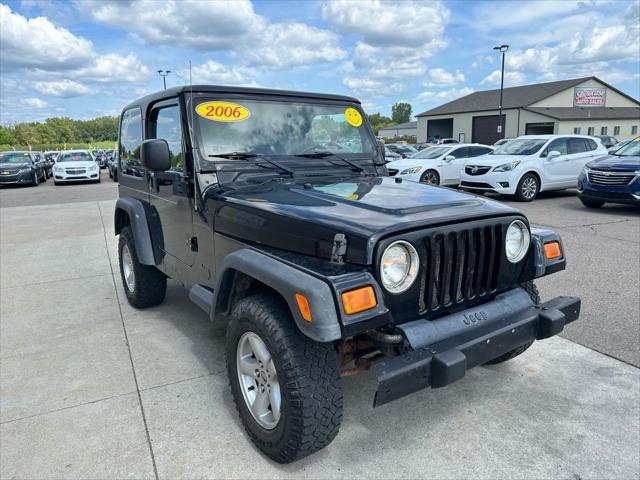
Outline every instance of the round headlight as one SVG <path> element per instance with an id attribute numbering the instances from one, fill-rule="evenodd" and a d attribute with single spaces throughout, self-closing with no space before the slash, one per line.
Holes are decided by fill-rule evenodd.
<path id="1" fill-rule="evenodd" d="M 512 263 L 516 263 L 522 260 L 526 254 L 528 250 L 530 242 L 530 237 L 529 232 L 525 224 L 519 220 L 514 220 L 508 228 L 505 239 L 505 251 L 507 259 Z"/>
<path id="2" fill-rule="evenodd" d="M 388 292 L 396 294 L 404 292 L 411 286 L 417 277 L 419 266 L 419 260 L 418 255 L 414 247 L 406 241 L 396 241 L 387 247 L 382 255 L 380 269 L 380 274 L 383 285 Z"/>

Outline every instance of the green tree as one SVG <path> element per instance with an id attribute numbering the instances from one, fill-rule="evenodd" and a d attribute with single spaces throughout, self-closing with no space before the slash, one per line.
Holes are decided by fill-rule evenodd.
<path id="1" fill-rule="evenodd" d="M 406 102 L 398 102 L 393 104 L 392 109 L 392 119 L 394 123 L 398 124 L 402 123 L 409 122 L 411 118 L 412 108 L 410 104 Z"/>
<path id="2" fill-rule="evenodd" d="M 12 145 L 17 142 L 16 141 L 14 136 L 12 132 L 8 129 L 4 127 L 0 126 L 0 145 Z"/>
<path id="3" fill-rule="evenodd" d="M 367 118 L 373 130 L 375 135 L 377 135 L 380 129 L 392 124 L 394 122 L 388 117 L 384 116 L 379 113 L 374 113 L 369 115 L 368 113 Z"/>

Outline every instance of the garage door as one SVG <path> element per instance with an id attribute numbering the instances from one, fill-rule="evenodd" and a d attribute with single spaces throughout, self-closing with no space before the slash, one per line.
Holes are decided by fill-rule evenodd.
<path id="1" fill-rule="evenodd" d="M 435 137 L 438 138 L 452 138 L 453 134 L 453 118 L 446 119 L 428 120 L 427 125 L 427 142 Z"/>
<path id="2" fill-rule="evenodd" d="M 491 145 L 503 137 L 498 133 L 499 119 L 499 115 L 494 115 L 490 116 L 481 116 L 473 117 L 472 122 L 472 143 L 479 143 Z M 503 123 L 504 125 L 506 116 L 503 114 Z"/>
<path id="3" fill-rule="evenodd" d="M 537 135 L 554 134 L 554 122 L 548 122 L 546 123 L 527 123 L 525 127 L 525 135 Z"/>

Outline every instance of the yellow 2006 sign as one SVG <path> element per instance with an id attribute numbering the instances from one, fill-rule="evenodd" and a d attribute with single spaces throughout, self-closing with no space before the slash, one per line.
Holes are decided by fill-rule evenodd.
<path id="1" fill-rule="evenodd" d="M 244 106 L 233 103 L 221 101 L 212 101 L 199 104 L 196 108 L 196 113 L 200 116 L 209 120 L 223 122 L 237 122 L 247 119 L 251 114 L 249 110 Z"/>

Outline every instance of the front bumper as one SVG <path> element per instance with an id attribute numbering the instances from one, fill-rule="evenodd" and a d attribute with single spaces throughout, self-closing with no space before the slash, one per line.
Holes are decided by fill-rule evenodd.
<path id="1" fill-rule="evenodd" d="M 502 194 L 511 195 L 515 193 L 518 179 L 513 171 L 505 172 L 493 172 L 492 170 L 482 175 L 468 175 L 463 169 L 460 176 L 460 188 L 466 190 L 474 190 L 479 191 L 494 192 Z"/>
<path id="2" fill-rule="evenodd" d="M 21 173 L 4 174 L 0 174 L 0 185 L 21 184 L 29 184 L 33 182 L 33 172 L 31 169 L 30 171 Z"/>
<path id="3" fill-rule="evenodd" d="M 100 171 L 99 169 L 96 171 L 88 171 L 82 174 L 71 174 L 56 172 L 54 170 L 54 177 L 55 181 L 59 183 L 70 182 L 95 181 L 99 180 Z"/>
<path id="4" fill-rule="evenodd" d="M 434 320 L 418 320 L 398 326 L 412 351 L 376 365 L 378 387 L 373 406 L 379 406 L 427 387 L 437 388 L 442 387 L 462 378 L 468 369 L 483 364 L 532 341 L 548 338 L 561 332 L 565 325 L 576 320 L 580 312 L 580 298 L 560 296 L 540 305 L 535 305 L 523 289 L 516 288 L 498 296 L 491 302 Z"/>

